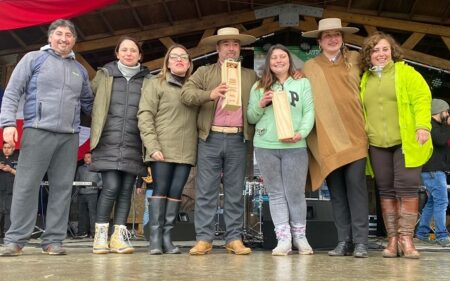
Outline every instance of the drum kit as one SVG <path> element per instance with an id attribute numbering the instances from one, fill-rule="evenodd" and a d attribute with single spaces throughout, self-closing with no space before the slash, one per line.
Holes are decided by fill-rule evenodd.
<path id="1" fill-rule="evenodd" d="M 265 188 L 261 177 L 253 177 L 251 178 L 246 178 L 245 184 L 245 188 L 243 189 L 244 205 L 243 230 L 243 241 L 248 244 L 258 244 L 263 242 L 263 233 L 262 229 L 263 219 L 263 202 L 268 201 L 268 193 Z M 220 236 L 224 234 L 223 209 L 223 192 L 220 190 L 215 220 L 215 235 Z"/>

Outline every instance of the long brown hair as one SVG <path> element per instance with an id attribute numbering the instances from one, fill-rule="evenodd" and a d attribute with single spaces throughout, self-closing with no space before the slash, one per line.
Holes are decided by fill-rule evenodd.
<path id="1" fill-rule="evenodd" d="M 360 52 L 361 54 L 360 58 L 362 63 L 360 63 L 362 71 L 366 71 L 372 67 L 371 59 L 371 55 L 374 47 L 378 44 L 380 40 L 385 39 L 390 44 L 391 50 L 391 57 L 394 62 L 403 61 L 403 51 L 399 45 L 392 36 L 389 35 L 382 32 L 377 32 L 365 39 Z"/>
<path id="2" fill-rule="evenodd" d="M 284 51 L 288 55 L 289 61 L 289 68 L 288 72 L 291 77 L 295 72 L 295 69 L 291 53 L 289 51 L 284 45 L 280 44 L 276 44 L 272 46 L 271 46 L 268 51 L 266 55 L 263 73 L 262 72 L 262 77 L 259 82 L 256 89 L 260 89 L 260 88 L 264 89 L 264 91 L 268 90 L 277 80 L 277 79 L 273 72 L 271 71 L 270 66 L 270 59 L 273 52 L 277 49 Z"/>
<path id="3" fill-rule="evenodd" d="M 180 44 L 175 44 L 171 46 L 170 46 L 165 54 L 163 66 L 160 73 L 159 74 L 158 78 L 162 80 L 166 80 L 166 74 L 171 72 L 170 71 L 169 67 L 168 69 L 169 60 L 169 56 L 172 50 L 176 48 L 180 48 L 182 49 L 188 54 L 190 66 L 185 75 L 185 79 L 188 79 L 191 74 L 192 74 L 193 68 L 193 62 L 191 56 L 188 51 L 187 48 Z"/>

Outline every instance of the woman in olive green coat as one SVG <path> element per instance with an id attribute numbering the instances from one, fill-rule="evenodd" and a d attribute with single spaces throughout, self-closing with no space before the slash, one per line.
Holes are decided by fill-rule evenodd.
<path id="1" fill-rule="evenodd" d="M 145 147 L 145 162 L 150 165 L 154 180 L 152 197 L 150 199 L 150 223 L 151 227 L 150 242 L 150 254 L 160 254 L 164 253 L 179 254 L 180 250 L 172 244 L 171 234 L 179 208 L 183 188 L 187 180 L 191 167 L 196 164 L 197 132 L 196 126 L 197 112 L 197 107 L 189 107 L 181 103 L 180 99 L 181 89 L 185 81 L 190 75 L 193 68 L 191 59 L 183 45 L 172 45 L 166 54 L 163 68 L 159 76 L 144 83 L 138 113 L 138 125 L 143 143 Z"/>

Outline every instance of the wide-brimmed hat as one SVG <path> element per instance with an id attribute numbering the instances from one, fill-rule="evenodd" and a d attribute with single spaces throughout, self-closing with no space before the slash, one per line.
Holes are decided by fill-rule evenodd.
<path id="1" fill-rule="evenodd" d="M 209 37 L 207 37 L 201 40 L 199 44 L 208 45 L 216 45 L 218 41 L 225 40 L 239 40 L 241 45 L 247 45 L 252 43 L 256 41 L 256 37 L 250 35 L 244 34 L 240 34 L 238 29 L 237 28 L 229 27 L 226 27 L 218 29 L 217 34 Z"/>
<path id="2" fill-rule="evenodd" d="M 341 19 L 337 18 L 327 18 L 320 20 L 318 25 L 318 29 L 316 30 L 306 32 L 302 32 L 302 36 L 304 37 L 313 38 L 317 38 L 319 34 L 320 33 L 325 31 L 336 30 L 341 31 L 344 33 L 355 33 L 359 31 L 359 28 L 353 27 L 342 27 Z"/>

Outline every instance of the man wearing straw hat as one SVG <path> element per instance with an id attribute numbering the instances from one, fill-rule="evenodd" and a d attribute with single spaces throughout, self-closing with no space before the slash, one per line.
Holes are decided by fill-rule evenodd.
<path id="1" fill-rule="evenodd" d="M 200 67 L 189 79 L 183 87 L 181 97 L 183 104 L 199 106 L 199 113 L 197 123 L 199 133 L 198 154 L 198 165 L 196 181 L 195 216 L 196 244 L 190 251 L 190 255 L 203 255 L 209 253 L 212 249 L 212 243 L 215 234 L 214 227 L 214 219 L 216 212 L 220 180 L 223 172 L 224 196 L 224 218 L 226 229 L 224 237 L 226 241 L 226 250 L 237 255 L 251 254 L 251 249 L 244 246 L 241 239 L 242 221 L 244 210 L 242 191 L 244 184 L 248 140 L 252 139 L 254 131 L 253 127 L 247 123 L 246 112 L 251 88 L 257 79 L 256 73 L 251 69 L 241 68 L 241 95 L 242 107 L 235 111 L 222 110 L 222 104 L 228 88 L 226 84 L 221 82 L 221 67 L 225 60 L 232 60 L 237 61 L 240 57 L 241 46 L 253 43 L 257 39 L 250 35 L 240 34 L 238 28 L 226 27 L 218 30 L 217 34 L 203 39 L 200 44 L 215 46 L 218 54 L 217 64 Z"/>

